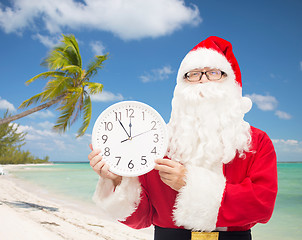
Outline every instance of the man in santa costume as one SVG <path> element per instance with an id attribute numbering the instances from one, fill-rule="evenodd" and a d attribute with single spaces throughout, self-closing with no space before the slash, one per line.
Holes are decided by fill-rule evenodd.
<path id="1" fill-rule="evenodd" d="M 99 154 L 99 150 L 92 151 L 88 157 L 93 168 L 100 176 L 94 197 L 95 202 L 105 211 L 116 219 L 133 228 L 144 228 L 155 225 L 155 240 L 172 239 L 216 239 L 223 240 L 227 239 L 242 240 L 251 239 L 251 229 L 256 223 L 267 223 L 273 212 L 277 191 L 277 179 L 276 156 L 272 142 L 265 132 L 251 126 L 244 120 L 244 116 L 251 108 L 252 104 L 250 99 L 242 96 L 242 86 L 240 69 L 232 50 L 232 45 L 226 40 L 216 37 L 209 37 L 193 48 L 184 58 L 179 69 L 172 104 L 171 120 L 168 124 L 170 140 L 166 159 L 157 159 L 155 169 L 148 173 L 134 178 L 121 177 L 111 173 Z"/>

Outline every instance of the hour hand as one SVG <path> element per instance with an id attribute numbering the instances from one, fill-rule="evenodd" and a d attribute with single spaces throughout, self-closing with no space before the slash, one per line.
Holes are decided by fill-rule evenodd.
<path id="1" fill-rule="evenodd" d="M 129 137 L 131 138 L 132 135 L 131 132 L 132 125 L 131 120 L 131 116 L 130 119 L 129 129 L 130 133 L 129 131 L 130 135 Z"/>
<path id="2" fill-rule="evenodd" d="M 129 138 L 131 137 L 128 133 L 123 125 L 119 119 L 118 120 L 119 122 L 122 127 L 126 133 Z"/>

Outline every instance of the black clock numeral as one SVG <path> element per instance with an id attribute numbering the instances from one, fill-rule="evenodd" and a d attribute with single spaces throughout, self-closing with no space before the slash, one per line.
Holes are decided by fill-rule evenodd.
<path id="1" fill-rule="evenodd" d="M 156 121 L 153 121 L 151 122 L 152 126 L 151 130 L 157 130 L 156 127 Z"/>
<path id="2" fill-rule="evenodd" d="M 104 140 L 103 144 L 105 144 L 107 142 L 108 138 L 108 136 L 107 135 L 103 135 L 102 138 L 103 142 Z"/>
<path id="3" fill-rule="evenodd" d="M 133 116 L 134 112 L 134 109 L 130 108 L 128 109 L 126 109 L 128 119 L 129 118 L 134 118 L 134 114 Z"/>
<path id="4" fill-rule="evenodd" d="M 110 156 L 110 149 L 111 148 L 107 147 L 103 150 L 105 150 L 104 155 L 106 156 Z"/>
<path id="5" fill-rule="evenodd" d="M 116 164 L 117 167 L 121 159 L 121 156 L 120 158 L 119 156 L 114 158 L 118 159 L 117 163 Z"/>
<path id="6" fill-rule="evenodd" d="M 154 134 L 155 139 L 153 141 L 154 143 L 158 143 L 159 139 L 159 135 L 158 134 Z"/>
<path id="7" fill-rule="evenodd" d="M 142 163 L 141 161 L 141 165 L 146 165 L 147 161 L 146 156 L 142 156 L 141 159 Z"/>
<path id="8" fill-rule="evenodd" d="M 134 163 L 133 165 L 132 159 L 128 164 L 128 168 L 131 169 L 135 168 L 134 167 Z"/>
<path id="9" fill-rule="evenodd" d="M 112 122 L 104 122 L 105 126 L 105 131 L 111 131 L 113 129 L 113 125 Z"/>
<path id="10" fill-rule="evenodd" d="M 115 112 L 116 121 L 121 121 L 121 118 L 122 116 L 121 112 Z"/>
<path id="11" fill-rule="evenodd" d="M 151 152 L 152 153 L 156 154 L 157 153 L 156 148 L 155 146 Z"/>
<path id="12" fill-rule="evenodd" d="M 144 111 L 142 112 L 143 122 L 145 119 L 145 112 Z"/>

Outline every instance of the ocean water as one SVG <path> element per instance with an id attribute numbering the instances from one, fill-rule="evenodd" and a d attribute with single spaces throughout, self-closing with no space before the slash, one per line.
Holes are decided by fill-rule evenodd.
<path id="1" fill-rule="evenodd" d="M 271 220 L 266 224 L 257 224 L 252 231 L 254 240 L 296 240 L 301 239 L 302 231 L 302 163 L 278 163 L 278 173 L 279 189 L 277 197 L 275 209 Z M 98 177 L 90 167 L 89 163 L 57 163 L 53 165 L 41 166 L 26 166 L 10 173 L 15 177 L 23 181 L 33 183 L 45 191 L 59 196 L 71 198 L 81 202 L 92 204 L 91 199 L 97 183 Z"/>
<path id="2" fill-rule="evenodd" d="M 278 163 L 278 193 L 276 201 L 275 209 L 272 217 L 270 221 L 266 224 L 257 224 L 254 228 L 254 236 L 258 238 L 255 239 L 259 239 L 292 240 L 296 240 L 301 239 L 302 233 L 302 163 Z"/>
<path id="3" fill-rule="evenodd" d="M 18 179 L 23 180 L 29 183 L 37 185 L 39 191 L 43 190 L 43 193 L 55 194 L 60 197 L 64 197 L 73 198 L 76 200 L 85 202 L 92 203 L 92 197 L 98 180 L 98 176 L 92 169 L 88 163 L 56 163 L 49 165 L 32 165 L 34 166 L 28 165 L 9 172 Z"/>

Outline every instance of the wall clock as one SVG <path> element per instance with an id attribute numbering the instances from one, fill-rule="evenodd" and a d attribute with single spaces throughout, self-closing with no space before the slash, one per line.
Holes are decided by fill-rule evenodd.
<path id="1" fill-rule="evenodd" d="M 94 125 L 92 135 L 92 143 L 93 149 L 101 149 L 101 154 L 106 162 L 110 167 L 110 171 L 121 176 L 137 176 L 142 175 L 152 170 L 155 164 L 154 160 L 165 156 L 168 144 L 168 140 L 167 125 L 159 113 L 154 109 L 148 105 L 137 101 L 124 101 L 112 105 L 102 112 L 97 119 Z"/>

